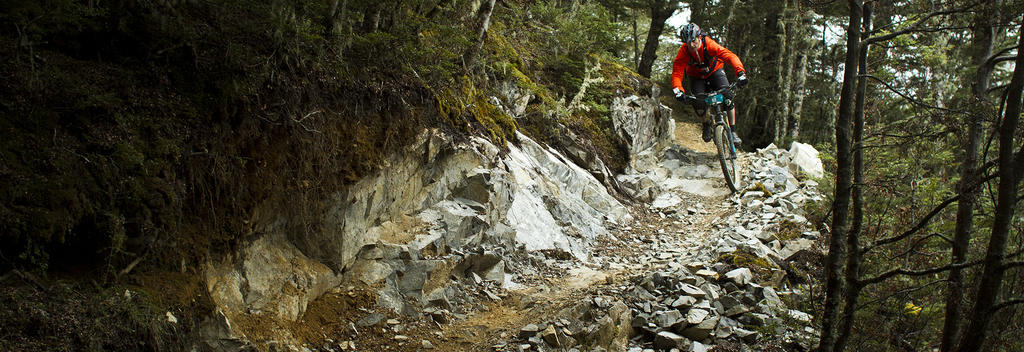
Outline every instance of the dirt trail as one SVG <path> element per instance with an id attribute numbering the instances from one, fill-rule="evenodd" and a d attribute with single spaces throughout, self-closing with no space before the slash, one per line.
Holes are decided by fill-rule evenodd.
<path id="1" fill-rule="evenodd" d="M 712 231 L 712 222 L 736 210 L 721 197 L 708 197 L 686 194 L 677 209 L 697 209 L 693 212 L 668 216 L 651 210 L 648 204 L 633 204 L 630 211 L 635 221 L 610 229 L 611 234 L 597 239 L 592 245 L 593 260 L 585 263 L 576 259 L 546 258 L 538 253 L 530 259 L 533 273 L 516 273 L 514 281 L 521 284 L 505 290 L 484 286 L 469 289 L 477 301 L 475 310 L 464 315 L 452 315 L 449 323 L 436 323 L 427 316 L 415 319 L 395 314 L 387 314 L 388 322 L 372 327 L 360 328 L 350 324 L 340 324 L 334 319 L 317 319 L 311 315 L 299 323 L 303 326 L 301 334 L 308 346 L 324 350 L 449 351 L 496 351 L 495 345 L 508 344 L 503 350 L 513 350 L 520 330 L 526 325 L 558 320 L 562 310 L 629 284 L 634 279 L 664 267 L 683 256 L 696 243 L 704 242 Z M 311 310 L 328 310 L 332 316 L 364 316 L 373 309 L 376 288 L 348 288 L 325 296 L 312 304 Z M 678 123 L 675 133 L 675 144 L 706 156 L 700 162 L 713 160 L 714 145 L 699 140 L 699 123 Z"/>
<path id="2" fill-rule="evenodd" d="M 550 266 L 541 272 L 553 273 L 558 276 L 541 278 L 542 284 L 507 291 L 506 298 L 488 303 L 486 310 L 470 314 L 465 318 L 442 328 L 442 349 L 462 351 L 495 351 L 494 346 L 511 342 L 525 325 L 558 319 L 557 313 L 564 308 L 590 298 L 603 288 L 620 285 L 634 277 L 642 275 L 657 269 L 686 252 L 684 241 L 703 241 L 711 231 L 712 221 L 734 210 L 722 204 L 725 197 L 712 198 L 693 196 L 686 198 L 680 208 L 698 207 L 704 211 L 686 215 L 681 219 L 667 217 L 651 211 L 644 205 L 635 206 L 632 211 L 635 220 L 613 231 L 615 238 L 602 238 L 594 251 L 594 255 L 602 265 L 589 264 L 577 261 L 549 261 Z M 713 144 L 699 141 L 699 124 L 679 123 L 676 130 L 676 144 L 688 149 L 710 154 L 714 152 Z M 660 261 L 642 263 L 636 260 L 640 254 L 659 253 Z"/>

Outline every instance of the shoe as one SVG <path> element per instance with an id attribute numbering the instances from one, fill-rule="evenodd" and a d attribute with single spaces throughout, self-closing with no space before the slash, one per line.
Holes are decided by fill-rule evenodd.
<path id="1" fill-rule="evenodd" d="M 713 136 L 712 125 L 709 123 L 702 123 L 702 138 L 704 142 L 709 142 L 711 141 Z"/>
<path id="2" fill-rule="evenodd" d="M 734 145 L 739 146 L 742 142 L 742 141 L 736 132 L 732 132 L 732 137 Z"/>

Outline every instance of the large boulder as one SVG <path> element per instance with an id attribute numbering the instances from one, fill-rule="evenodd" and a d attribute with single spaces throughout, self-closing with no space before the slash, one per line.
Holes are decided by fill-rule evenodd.
<path id="1" fill-rule="evenodd" d="M 811 145 L 797 142 L 793 142 L 789 151 L 792 161 L 790 167 L 793 171 L 803 171 L 815 178 L 821 178 L 825 175 L 822 163 L 819 157 L 819 152 Z"/>

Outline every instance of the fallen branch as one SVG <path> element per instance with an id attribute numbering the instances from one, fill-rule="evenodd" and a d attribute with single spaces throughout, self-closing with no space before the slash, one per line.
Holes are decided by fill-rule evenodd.
<path id="1" fill-rule="evenodd" d="M 143 257 L 144 256 L 139 256 L 118 273 L 118 276 L 122 276 L 127 274 L 136 266 L 142 261 Z"/>

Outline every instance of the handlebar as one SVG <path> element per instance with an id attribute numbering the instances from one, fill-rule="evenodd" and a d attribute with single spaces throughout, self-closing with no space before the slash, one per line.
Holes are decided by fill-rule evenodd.
<path id="1" fill-rule="evenodd" d="M 737 82 L 732 82 L 728 87 L 720 89 L 715 91 L 703 93 L 693 95 L 698 99 L 703 100 L 707 103 L 712 103 L 707 101 L 709 98 L 727 91 L 731 91 L 735 92 L 738 89 Z"/>

